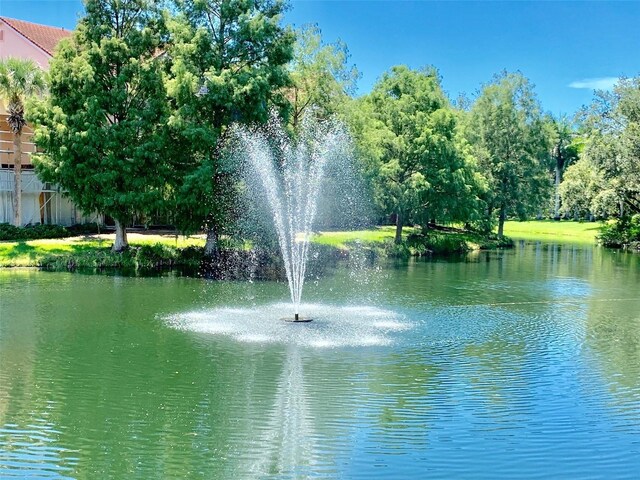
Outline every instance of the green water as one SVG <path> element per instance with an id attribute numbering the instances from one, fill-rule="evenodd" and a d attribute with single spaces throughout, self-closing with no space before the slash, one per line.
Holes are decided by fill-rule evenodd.
<path id="1" fill-rule="evenodd" d="M 581 246 L 520 245 L 514 251 L 475 254 L 453 261 L 390 263 L 382 266 L 356 260 L 306 284 L 304 301 L 317 320 L 307 325 L 282 325 L 275 312 L 286 313 L 287 287 L 277 283 L 212 282 L 175 276 L 136 278 L 16 270 L 0 271 L 0 478 L 204 478 L 638 478 L 640 460 L 640 257 Z"/>

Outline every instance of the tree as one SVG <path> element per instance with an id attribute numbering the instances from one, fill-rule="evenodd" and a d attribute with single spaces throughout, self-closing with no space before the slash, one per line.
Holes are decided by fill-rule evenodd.
<path id="1" fill-rule="evenodd" d="M 206 256 L 213 257 L 217 256 L 219 235 L 229 232 L 234 220 L 235 188 L 234 166 L 225 155 L 221 140 L 230 125 L 235 122 L 246 124 L 267 122 L 272 107 L 284 109 L 286 104 L 282 89 L 291 85 L 287 65 L 292 57 L 294 34 L 288 29 L 279 25 L 285 5 L 279 0 L 174 0 L 178 15 L 168 24 L 171 36 L 167 49 L 167 57 L 170 65 L 167 86 L 173 112 L 170 122 L 174 143 L 179 146 L 181 153 L 175 160 L 175 174 L 171 181 L 173 196 L 171 204 L 177 226 L 186 233 L 203 229 L 207 230 Z"/>
<path id="2" fill-rule="evenodd" d="M 487 204 L 486 219 L 491 222 L 497 210 L 498 216 L 498 236 L 502 239 L 504 222 L 508 215 L 516 215 L 522 219 L 537 210 L 542 204 L 550 187 L 545 166 L 550 148 L 548 138 L 545 134 L 539 103 L 529 81 L 519 73 L 503 73 L 495 78 L 493 82 L 484 86 L 471 111 L 468 134 L 481 168 L 487 179 L 489 185 L 485 198 Z"/>
<path id="3" fill-rule="evenodd" d="M 601 190 L 598 180 L 597 172 L 587 159 L 581 159 L 567 168 L 558 190 L 561 197 L 561 206 L 559 213 L 574 217 L 575 219 L 586 218 L 591 214 L 598 213 L 594 204 L 596 198 Z"/>
<path id="4" fill-rule="evenodd" d="M 412 70 L 405 66 L 396 66 L 382 77 L 370 94 L 360 102 L 360 119 L 358 123 L 360 149 L 369 151 L 369 168 L 376 193 L 376 199 L 386 213 L 394 213 L 396 222 L 395 243 L 401 242 L 402 229 L 408 220 L 422 219 L 425 224 L 431 219 L 439 219 L 447 221 L 467 221 L 476 204 L 480 183 L 473 167 L 473 160 L 459 125 L 459 119 L 442 90 L 436 70 L 432 68 Z"/>
<path id="5" fill-rule="evenodd" d="M 610 199 L 615 198 L 619 201 L 619 213 L 621 217 L 629 214 L 640 213 L 640 77 L 628 79 L 621 79 L 615 87 L 613 92 L 597 92 L 593 103 L 583 119 L 587 135 L 584 157 L 593 165 L 601 179 L 602 194 Z"/>
<path id="6" fill-rule="evenodd" d="M 36 157 L 36 167 L 43 179 L 60 184 L 83 211 L 97 211 L 114 218 L 116 227 L 116 238 L 113 248 L 117 252 L 127 248 L 126 226 L 136 213 L 149 213 L 163 206 L 166 182 L 172 172 L 166 159 L 172 156 L 166 136 L 168 113 L 161 61 L 157 54 L 162 44 L 160 13 L 152 0 L 86 0 L 86 13 L 70 40 L 62 42 L 50 65 L 50 97 L 35 111 L 34 120 L 37 125 L 36 142 L 44 152 Z"/>
<path id="7" fill-rule="evenodd" d="M 25 103 L 31 96 L 43 94 L 45 87 L 45 80 L 44 75 L 38 66 L 33 61 L 14 58 L 0 60 L 0 98 L 7 100 L 7 122 L 13 134 L 14 154 L 14 184 L 13 203 L 14 225 L 18 227 L 22 225 L 22 183 L 21 179 L 22 163 L 22 132 L 27 123 L 25 117 Z"/>
<path id="8" fill-rule="evenodd" d="M 287 96 L 291 104 L 292 111 L 290 117 L 291 124 L 294 130 L 298 128 L 307 111 L 311 108 L 315 109 L 314 113 L 322 118 L 327 118 L 342 111 L 345 104 L 355 92 L 356 83 L 360 76 L 358 71 L 354 65 L 349 65 L 350 54 L 346 45 L 340 41 L 326 45 L 322 42 L 321 31 L 317 25 L 309 25 L 302 28 L 297 34 L 293 59 L 290 66 L 292 85 L 288 90 Z"/>
<path id="9" fill-rule="evenodd" d="M 571 124 L 565 116 L 558 119 L 550 117 L 547 123 L 549 130 L 551 149 L 551 153 L 550 158 L 555 180 L 554 187 L 554 219 L 559 220 L 560 218 L 561 198 L 560 187 L 565 170 L 579 158 L 579 150 L 581 146 L 581 142 Z"/>

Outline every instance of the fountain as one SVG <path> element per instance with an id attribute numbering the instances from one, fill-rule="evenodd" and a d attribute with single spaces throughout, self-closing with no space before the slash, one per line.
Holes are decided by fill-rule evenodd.
<path id="1" fill-rule="evenodd" d="M 258 131 L 237 127 L 236 136 L 240 142 L 240 153 L 246 160 L 249 184 L 253 189 L 260 187 L 268 203 L 284 264 L 294 311 L 293 316 L 282 319 L 291 322 L 308 322 L 313 319 L 299 315 L 313 225 L 326 168 L 329 163 L 348 156 L 348 138 L 340 124 L 334 121 L 318 121 L 308 114 L 295 141 L 290 140 L 277 120 L 273 118 L 267 128 Z"/>
<path id="2" fill-rule="evenodd" d="M 388 346 L 393 343 L 398 333 L 411 328 L 404 315 L 372 305 L 369 295 L 365 305 L 343 304 L 344 292 L 324 291 L 323 297 L 329 295 L 340 303 L 301 303 L 310 250 L 310 242 L 316 214 L 328 213 L 333 222 L 346 222 L 338 215 L 347 212 L 347 224 L 355 211 L 365 218 L 366 211 L 359 203 L 360 185 L 350 162 L 350 145 L 348 137 L 338 122 L 322 122 L 307 118 L 295 140 L 291 140 L 277 120 L 272 120 L 267 127 L 259 130 L 237 126 L 232 135 L 235 160 L 240 164 L 251 205 L 245 205 L 245 221 L 252 235 L 257 235 L 261 229 L 262 220 L 267 219 L 265 227 L 269 228 L 273 225 L 283 260 L 292 303 L 265 303 L 260 299 L 262 286 L 246 284 L 246 297 L 240 297 L 237 305 L 217 304 L 208 308 L 172 314 L 165 318 L 168 324 L 179 330 L 228 338 L 236 342 L 256 344 L 274 344 L 315 349 Z M 367 261 L 356 252 L 349 257 L 356 265 L 347 276 L 345 288 L 370 287 L 371 276 L 364 265 Z M 290 323 L 310 322 L 316 320 L 305 329 L 289 328 Z M 283 319 L 282 314 L 292 307 L 293 312 Z M 335 212 L 336 203 L 344 212 Z"/>

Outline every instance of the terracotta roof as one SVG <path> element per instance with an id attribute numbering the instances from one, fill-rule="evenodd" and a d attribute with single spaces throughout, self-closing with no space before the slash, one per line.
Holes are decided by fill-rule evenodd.
<path id="1" fill-rule="evenodd" d="M 50 55 L 52 55 L 57 44 L 63 39 L 71 35 L 71 31 L 61 28 L 48 26 L 24 21 L 5 17 L 0 17 L 0 19 L 12 28 L 38 46 Z"/>

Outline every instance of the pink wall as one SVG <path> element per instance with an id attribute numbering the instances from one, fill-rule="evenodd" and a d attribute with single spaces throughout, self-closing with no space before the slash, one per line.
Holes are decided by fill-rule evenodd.
<path id="1" fill-rule="evenodd" d="M 0 58 L 14 57 L 27 59 L 31 59 L 37 63 L 42 68 L 46 70 L 48 69 L 50 57 L 46 52 L 18 33 L 4 22 L 0 19 Z"/>

